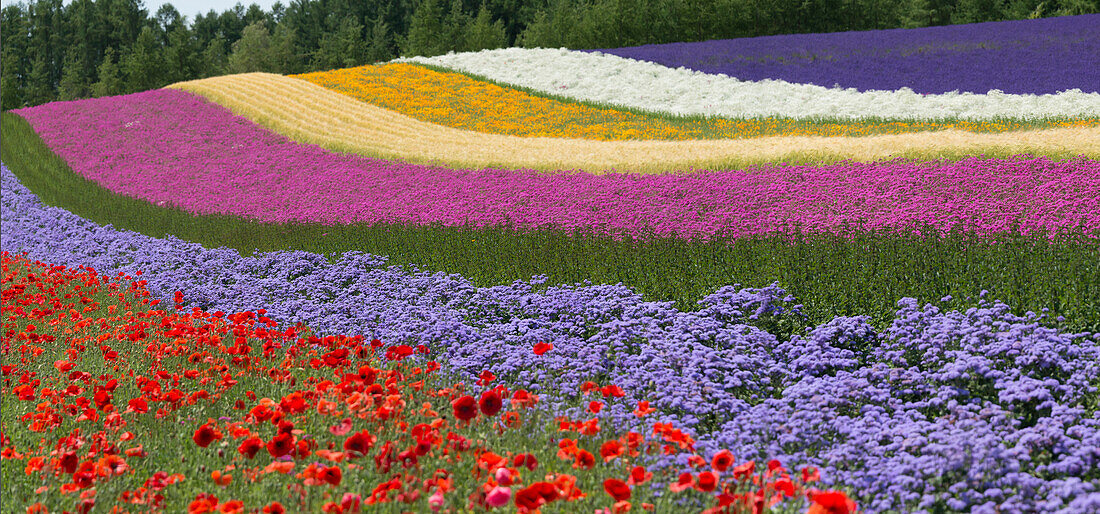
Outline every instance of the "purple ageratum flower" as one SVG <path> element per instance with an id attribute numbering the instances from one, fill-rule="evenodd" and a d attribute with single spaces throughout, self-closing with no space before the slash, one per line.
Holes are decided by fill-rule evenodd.
<path id="1" fill-rule="evenodd" d="M 923 94 L 939 94 L 954 91 L 984 94 L 995 89 L 1010 94 L 1051 94 L 1073 89 L 1089 92 L 1100 90 L 1100 14 L 934 27 L 817 34 L 782 35 L 686 43 L 674 43 L 599 50 L 604 53 L 653 62 L 674 68 L 681 67 L 753 81 L 772 79 L 830 87 L 856 88 L 861 91 L 909 89 Z M 1010 70 L 1027 69 L 1021 74 Z"/>
<path id="2" fill-rule="evenodd" d="M 573 284 L 545 287 L 545 277 L 482 289 L 459 276 L 387 267 L 384 258 L 353 252 L 329 258 L 306 252 L 239 253 L 228 249 L 209 249 L 174 238 L 157 239 L 94 224 L 61 209 L 44 206 L 3 167 L 0 248 L 57 264 L 93 266 L 104 273 L 144 271 L 150 291 L 169 302 L 175 290 L 186 291 L 184 303 L 232 312 L 265 308 L 272 319 L 303 322 L 321 333 L 367 334 L 393 344 L 426 344 L 447 359 L 449 371 L 471 377 L 488 368 L 510 385 L 543 391 L 550 410 L 569 414 L 566 401 L 585 379 L 621 385 L 627 398 L 611 400 L 601 414 L 603 423 L 640 430 L 643 423 L 630 413 L 638 400 L 648 400 L 661 410 L 645 420 L 668 422 L 691 433 L 705 457 L 727 447 L 741 460 L 779 458 L 789 467 L 819 466 L 825 486 L 851 487 L 865 511 L 1088 512 L 1100 494 L 1100 416 L 1095 407 L 1100 374 L 1100 334 L 1068 334 L 1040 325 L 1033 316 L 1015 317 L 1004 304 L 984 302 L 966 312 L 948 311 L 903 298 L 891 326 L 878 332 L 862 317 L 843 317 L 780 337 L 763 329 L 799 325 L 794 299 L 774 285 L 760 289 L 723 288 L 704 299 L 698 312 L 679 312 L 667 302 L 644 302 L 638 294 L 620 285 Z M 552 341 L 555 350 L 539 357 L 531 350 L 537 341 Z"/>

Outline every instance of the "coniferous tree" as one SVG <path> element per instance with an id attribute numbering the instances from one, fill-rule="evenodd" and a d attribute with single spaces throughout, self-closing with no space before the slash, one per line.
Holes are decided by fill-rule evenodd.
<path id="1" fill-rule="evenodd" d="M 931 6 L 927 0 L 908 0 L 903 7 L 900 17 L 900 24 L 902 28 L 916 28 L 929 26 L 932 22 L 932 10 Z"/>
<path id="2" fill-rule="evenodd" d="M 24 104 L 23 89 L 19 82 L 18 75 L 8 71 L 17 67 L 17 61 L 14 54 L 4 53 L 0 59 L 0 97 L 0 108 L 6 110 L 20 107 Z"/>
<path id="3" fill-rule="evenodd" d="M 430 56 L 445 53 L 440 36 L 443 32 L 442 17 L 442 9 L 438 0 L 422 0 L 416 8 L 411 19 L 407 36 L 404 39 L 401 51 L 403 56 Z"/>
<path id="4" fill-rule="evenodd" d="M 90 92 L 90 86 L 86 80 L 83 69 L 84 69 L 83 56 L 78 47 L 72 47 L 66 56 L 58 89 L 58 100 L 73 100 L 87 97 Z"/>
<path id="5" fill-rule="evenodd" d="M 469 16 L 463 11 L 463 0 L 452 0 L 450 10 L 443 24 L 443 31 L 437 39 L 440 39 L 440 53 L 444 53 L 450 51 L 460 51 L 466 47 L 464 39 L 466 30 L 471 20 Z"/>
<path id="6" fill-rule="evenodd" d="M 28 73 L 29 61 L 27 50 L 26 34 L 28 30 L 28 20 L 22 7 L 18 5 L 4 6 L 0 12 L 0 105 L 4 110 L 23 106 L 26 100 L 25 80 Z"/>
<path id="7" fill-rule="evenodd" d="M 314 54 L 313 69 L 332 69 L 357 66 L 362 63 L 364 56 L 363 40 L 362 36 L 363 26 L 355 18 L 345 17 L 341 23 L 339 29 L 334 33 L 325 34 L 321 39 L 320 46 Z"/>
<path id="8" fill-rule="evenodd" d="M 101 97 L 114 95 L 122 92 L 122 83 L 119 67 L 115 60 L 115 51 L 112 47 L 108 47 L 105 52 L 104 59 L 98 68 L 98 81 L 92 85 L 92 94 L 96 97 Z"/>
<path id="9" fill-rule="evenodd" d="M 567 37 L 575 38 L 576 34 L 570 32 L 570 28 L 576 26 L 578 21 L 577 12 L 570 0 L 553 0 L 549 11 L 540 11 L 535 14 L 532 22 L 521 35 L 522 46 L 530 48 L 540 47 L 545 48 L 560 48 L 566 46 L 568 42 Z"/>
<path id="10" fill-rule="evenodd" d="M 366 51 L 366 63 L 373 63 L 390 60 L 394 57 L 393 48 L 393 38 L 388 25 L 385 21 L 383 16 L 379 15 L 373 25 L 370 43 Z"/>
<path id="11" fill-rule="evenodd" d="M 203 67 L 200 73 L 200 78 L 223 75 L 228 68 L 227 45 L 225 38 L 218 36 L 209 41 L 203 51 L 202 62 L 203 60 Z"/>
<path id="12" fill-rule="evenodd" d="M 297 47 L 298 37 L 296 31 L 288 24 L 279 24 L 276 28 L 271 40 L 271 48 L 272 62 L 275 72 L 283 74 L 289 74 L 301 72 L 302 64 L 297 52 Z"/>
<path id="13" fill-rule="evenodd" d="M 163 78 L 164 73 L 163 58 L 163 51 L 156 41 L 153 29 L 148 25 L 143 27 L 127 56 L 123 59 L 122 70 L 125 77 L 125 91 L 130 92 L 138 92 L 158 88 L 164 85 Z"/>
<path id="14" fill-rule="evenodd" d="M 31 105 L 37 105 L 53 101 L 56 97 L 55 88 L 50 79 L 50 66 L 44 54 L 39 54 L 34 61 L 28 80 L 28 100 Z"/>
<path id="15" fill-rule="evenodd" d="M 228 72 L 233 74 L 255 72 L 268 72 L 273 71 L 275 67 L 272 61 L 271 49 L 272 44 L 270 35 L 262 19 L 245 27 L 242 32 L 241 38 L 232 44 L 232 51 L 228 58 Z"/>
<path id="16" fill-rule="evenodd" d="M 180 24 L 175 27 L 168 36 L 168 42 L 164 52 L 165 67 L 164 74 L 164 82 L 171 83 L 193 79 L 197 77 L 201 63 L 201 56 L 199 52 L 198 44 L 193 32 L 186 25 Z"/>
<path id="17" fill-rule="evenodd" d="M 172 4 L 168 3 L 160 6 L 156 12 L 154 17 L 158 39 L 163 46 L 170 44 L 169 39 L 170 34 L 182 26 L 186 26 L 186 20 Z"/>
<path id="18" fill-rule="evenodd" d="M 538 10 L 532 21 L 517 38 L 516 42 L 518 46 L 526 48 L 551 48 L 555 47 L 555 36 L 551 29 L 551 19 L 549 14 L 543 10 Z"/>
<path id="19" fill-rule="evenodd" d="M 464 35 L 464 51 L 476 51 L 484 49 L 494 49 L 501 48 L 507 45 L 507 38 L 503 23 L 499 20 L 493 22 L 489 11 L 485 2 L 483 1 L 476 17 L 469 25 Z"/>

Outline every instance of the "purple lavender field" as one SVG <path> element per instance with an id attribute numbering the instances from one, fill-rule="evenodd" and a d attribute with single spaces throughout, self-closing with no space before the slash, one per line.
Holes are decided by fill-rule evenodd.
<path id="1" fill-rule="evenodd" d="M 753 81 L 772 79 L 830 87 L 856 88 L 861 91 L 909 88 L 918 93 L 937 94 L 952 91 L 982 93 L 995 89 L 1011 94 L 1050 94 L 1072 89 L 1088 92 L 1100 91 L 1100 14 L 1052 18 L 919 28 L 837 33 L 784 35 L 687 43 L 676 43 L 598 50 L 623 57 L 653 62 L 675 68 L 681 67 Z"/>

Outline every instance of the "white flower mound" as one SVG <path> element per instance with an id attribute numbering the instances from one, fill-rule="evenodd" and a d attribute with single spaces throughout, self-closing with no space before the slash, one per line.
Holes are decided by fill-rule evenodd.
<path id="1" fill-rule="evenodd" d="M 482 76 L 498 82 L 524 87 L 569 98 L 678 115 L 700 115 L 738 118 L 767 117 L 860 119 L 869 117 L 929 120 L 948 118 L 975 120 L 998 118 L 1100 117 L 1100 93 L 1085 93 L 1077 89 L 1042 95 L 1015 95 L 993 90 L 986 94 L 954 93 L 923 95 L 908 89 L 860 92 L 855 89 L 832 88 L 774 80 L 744 81 L 721 74 L 711 74 L 610 55 L 558 49 L 507 49 L 449 54 L 435 57 L 415 57 L 394 60 L 430 64 Z"/>

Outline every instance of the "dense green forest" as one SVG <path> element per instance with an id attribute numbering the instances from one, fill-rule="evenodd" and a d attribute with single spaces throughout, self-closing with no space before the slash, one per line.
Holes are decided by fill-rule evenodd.
<path id="1" fill-rule="evenodd" d="M 150 13 L 140 0 L 39 0 L 4 7 L 0 16 L 0 107 L 7 109 L 59 100 L 128 93 L 160 87 L 173 82 L 230 73 L 257 71 L 292 73 L 352 66 L 386 60 L 399 55 L 429 55 L 507 46 L 597 48 L 781 34 L 913 27 L 1091 13 L 1098 12 L 1098 0 L 385 0 L 356 2 L 351 0 L 293 0 L 288 6 L 278 2 L 270 10 L 238 4 L 220 13 L 212 10 L 189 20 L 169 3 Z"/>

